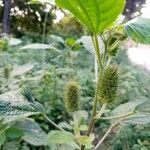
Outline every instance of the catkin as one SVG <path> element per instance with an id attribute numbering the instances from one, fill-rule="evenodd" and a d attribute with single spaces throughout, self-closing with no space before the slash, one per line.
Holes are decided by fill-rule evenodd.
<path id="1" fill-rule="evenodd" d="M 106 67 L 100 74 L 98 79 L 96 93 L 98 101 L 102 103 L 112 103 L 116 100 L 118 87 L 119 78 L 118 75 L 118 67 L 114 65 L 110 65 Z"/>
<path id="2" fill-rule="evenodd" d="M 77 82 L 75 81 L 69 81 L 66 85 L 64 91 L 64 102 L 67 109 L 71 112 L 77 111 L 78 110 L 79 102 L 79 86 Z"/>

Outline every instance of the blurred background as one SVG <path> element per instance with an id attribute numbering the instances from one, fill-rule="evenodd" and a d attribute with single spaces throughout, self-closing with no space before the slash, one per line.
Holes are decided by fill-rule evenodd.
<path id="1" fill-rule="evenodd" d="M 91 104 L 94 94 L 94 57 L 88 48 L 89 46 L 89 39 L 82 36 L 87 33 L 86 32 L 82 24 L 71 15 L 57 7 L 52 0 L 50 4 L 27 4 L 29 0 L 0 0 L 0 82 L 0 94 L 20 89 L 25 84 L 29 86 L 36 100 L 43 104 L 46 107 L 48 116 L 57 123 L 64 121 L 69 122 L 68 118 L 71 118 L 64 107 L 62 88 L 68 80 L 73 76 L 81 84 L 81 102 L 80 107 L 88 113 L 91 108 Z M 133 42 L 129 39 L 120 46 L 118 55 L 114 57 L 114 61 L 120 66 L 120 86 L 118 99 L 118 103 L 109 107 L 108 111 L 112 109 L 119 104 L 134 100 L 149 99 L 150 97 L 150 46 L 141 45 Z M 138 126 L 131 125 L 116 128 L 104 143 L 101 150 L 150 150 L 150 125 Z M 48 148 L 28 139 L 20 140 L 21 134 L 14 134 L 14 130 L 9 130 L 7 133 L 7 138 L 1 145 L 0 141 L 0 149 L 5 150 L 44 150 Z M 126 6 L 120 19 L 122 22 L 126 22 L 141 15 L 146 18 L 150 18 L 150 0 L 126 0 Z M 39 124 L 42 130 L 46 132 L 53 129 L 53 127 L 41 117 L 37 117 L 34 118 Z M 101 137 L 105 132 L 109 125 L 108 121 L 103 121 L 100 125 L 99 121 L 96 125 L 95 133 L 100 133 Z M 76 43 L 79 39 L 83 44 Z"/>

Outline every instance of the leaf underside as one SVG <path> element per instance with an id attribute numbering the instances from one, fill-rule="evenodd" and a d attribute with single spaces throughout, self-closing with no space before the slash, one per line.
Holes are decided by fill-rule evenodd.
<path id="1" fill-rule="evenodd" d="M 21 131 L 22 129 L 23 135 L 22 139 L 31 144 L 37 146 L 45 145 L 46 135 L 46 134 L 39 125 L 39 124 L 34 121 L 35 120 L 29 119 L 25 119 L 27 120 L 23 120 L 16 122 L 16 127 L 20 129 Z"/>
<path id="2" fill-rule="evenodd" d="M 95 34 L 101 32 L 107 27 L 114 21 L 115 21 L 118 16 L 122 11 L 124 7 L 125 1 L 123 0 L 56 0 L 56 4 L 61 7 L 66 9 L 69 11 L 79 19 L 89 30 Z"/>
<path id="3" fill-rule="evenodd" d="M 144 103 L 149 101 L 145 100 L 137 100 L 135 101 L 128 102 L 126 103 L 121 105 L 116 108 L 111 112 L 111 116 L 115 117 L 116 116 L 120 116 L 131 113 L 131 112 L 135 111 L 135 114 L 127 116 L 127 117 L 120 118 L 110 120 L 112 121 L 112 124 L 116 123 L 114 122 L 119 122 L 127 124 L 146 124 L 150 123 L 150 114 L 149 112 L 139 111 L 142 110 L 144 109 L 144 105 L 143 104 L 146 104 Z M 140 105 L 140 109 L 140 110 L 138 109 L 139 110 L 137 113 L 137 110 L 135 109 L 139 108 Z M 143 108 L 141 108 L 142 104 L 143 105 Z"/>
<path id="4" fill-rule="evenodd" d="M 43 108 L 40 104 L 36 102 L 32 102 L 28 101 L 25 97 L 20 94 L 16 93 L 11 93 L 11 92 L 8 94 L 4 94 L 0 95 L 0 121 L 1 119 L 3 123 L 7 123 L 18 120 L 24 118 L 28 117 L 29 116 L 42 113 L 43 109 Z"/>
<path id="5" fill-rule="evenodd" d="M 137 18 L 134 20 L 126 24 L 125 24 L 124 28 L 124 32 L 127 36 L 132 38 L 135 41 L 142 44 L 150 44 L 150 19 L 147 19 L 139 17 L 140 18 Z"/>

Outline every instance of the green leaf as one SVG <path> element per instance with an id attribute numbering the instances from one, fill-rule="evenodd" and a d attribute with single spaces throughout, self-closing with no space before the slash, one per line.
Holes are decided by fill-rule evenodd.
<path id="1" fill-rule="evenodd" d="M 107 27 L 114 21 L 115 21 L 119 14 L 120 14 L 124 7 L 125 1 L 123 0 L 56 0 L 56 4 L 59 6 L 68 10 L 78 18 L 89 30 L 96 34 L 97 33 L 101 32 Z"/>
<path id="2" fill-rule="evenodd" d="M 125 117 L 121 117 L 116 119 L 112 119 L 112 123 L 114 124 L 115 122 L 119 122 L 131 124 L 145 124 L 150 123 L 150 117 L 149 113 L 137 112 L 135 111 L 138 106 L 139 106 L 147 100 L 135 100 L 137 101 L 132 101 L 121 105 L 116 108 L 111 112 L 111 116 L 115 118 L 116 117 L 120 116 L 124 116 Z M 134 114 L 130 115 L 128 115 L 129 114 L 133 112 L 135 112 Z M 127 115 L 126 117 L 126 113 Z"/>
<path id="3" fill-rule="evenodd" d="M 9 92 L 10 93 L 5 93 L 1 95 L 0 96 L 0 121 L 1 119 L 3 123 L 7 123 L 18 120 L 24 118 L 25 118 L 32 115 L 44 113 L 44 109 L 42 105 L 37 102 L 31 102 L 24 97 L 24 96 L 19 93 Z"/>
<path id="4" fill-rule="evenodd" d="M 6 137 L 5 132 L 4 132 L 0 134 L 0 146 L 1 146 L 5 143 Z"/>
<path id="5" fill-rule="evenodd" d="M 71 146 L 75 148 L 79 148 L 77 144 L 75 142 L 74 138 L 75 138 L 73 134 L 69 132 L 54 130 L 56 131 L 52 131 L 48 134 L 47 139 L 47 143 L 46 141 L 47 145 L 55 144 L 59 144 L 57 145 L 62 144 L 66 144 Z"/>
<path id="6" fill-rule="evenodd" d="M 88 118 L 88 112 L 83 110 L 79 110 L 81 111 L 76 111 L 73 115 L 73 117 L 75 124 L 80 125 L 82 125 Z"/>
<path id="7" fill-rule="evenodd" d="M 57 125 L 60 127 L 66 129 L 72 130 L 73 129 L 71 125 L 66 122 L 62 122 Z"/>
<path id="8" fill-rule="evenodd" d="M 23 134 L 23 132 L 19 129 L 15 127 L 10 127 L 10 128 L 6 130 L 6 136 L 12 140 L 18 138 L 20 138 Z"/>
<path id="9" fill-rule="evenodd" d="M 133 115 L 125 120 L 124 119 L 123 123 L 130 124 L 135 124 L 133 125 L 139 124 L 144 125 L 145 124 L 149 124 L 150 122 L 150 113 L 135 113 L 137 114 Z"/>
<path id="10" fill-rule="evenodd" d="M 124 25 L 124 32 L 127 36 L 132 38 L 135 41 L 139 43 L 146 44 L 150 44 L 150 19 L 147 19 L 139 17 L 140 18 L 137 18 L 129 22 Z"/>
<path id="11" fill-rule="evenodd" d="M 55 0 L 32 0 L 27 3 L 29 4 L 40 4 L 38 3 L 45 4 L 53 4 L 51 5 L 55 4 L 54 1 Z"/>
<path id="12" fill-rule="evenodd" d="M 34 120 L 30 119 L 25 119 L 27 120 L 24 120 L 16 122 L 16 124 L 15 124 L 17 128 L 19 128 L 23 133 L 22 139 L 31 144 L 37 146 L 45 145 L 46 138 L 46 134 L 41 128 L 38 123 L 37 124 Z"/>
<path id="13" fill-rule="evenodd" d="M 93 147 L 92 143 L 94 139 L 94 135 L 92 134 L 91 133 L 90 137 L 84 136 L 80 136 L 77 140 L 80 144 L 81 145 L 85 145 L 85 148 L 88 149 L 92 149 Z"/>
<path id="14" fill-rule="evenodd" d="M 135 111 L 140 112 L 150 113 L 150 101 L 149 100 L 139 105 L 135 108 Z"/>
<path id="15" fill-rule="evenodd" d="M 22 50 L 27 49 L 39 49 L 43 50 L 50 49 L 56 51 L 60 53 L 60 51 L 53 46 L 48 44 L 36 43 L 32 44 L 31 44 L 24 46 L 21 48 Z"/>

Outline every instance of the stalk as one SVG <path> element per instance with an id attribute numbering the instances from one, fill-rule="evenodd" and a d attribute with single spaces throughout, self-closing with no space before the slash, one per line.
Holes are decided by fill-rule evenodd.
<path id="1" fill-rule="evenodd" d="M 111 131 L 118 123 L 118 122 L 110 126 L 106 133 L 104 135 L 95 147 L 94 150 L 98 150 L 100 146 L 106 138 Z"/>
<path id="2" fill-rule="evenodd" d="M 62 131 L 66 131 L 64 129 L 60 127 L 54 122 L 45 114 L 44 116 L 48 121 L 49 122 L 58 129 Z"/>
<path id="3" fill-rule="evenodd" d="M 92 130 L 96 120 L 97 106 L 97 98 L 98 96 L 96 91 L 95 90 L 95 95 L 93 107 L 91 119 L 89 124 L 88 129 L 86 133 L 86 136 L 89 136 Z M 98 40 L 98 36 L 97 35 L 93 35 L 92 38 L 93 45 L 95 49 L 95 53 L 99 66 L 101 70 L 103 69 L 103 65 L 101 59 L 101 54 Z M 107 104 L 103 104 L 103 105 L 100 111 L 100 115 L 101 117 L 104 111 L 105 111 L 106 105 Z M 81 150 L 84 150 L 85 148 L 85 146 L 83 145 L 81 145 Z M 98 75 L 96 75 L 96 80 L 97 82 Z M 96 72 L 97 74 L 97 71 Z"/>

